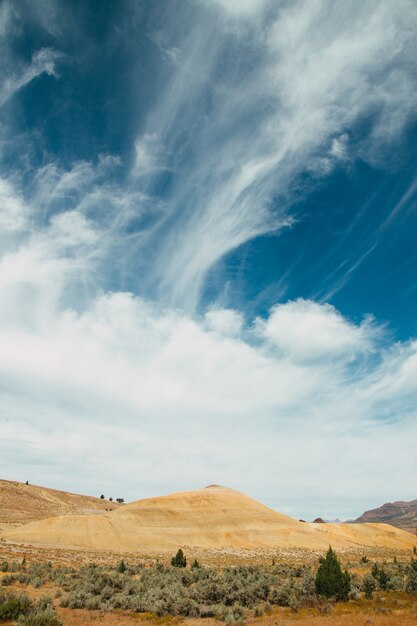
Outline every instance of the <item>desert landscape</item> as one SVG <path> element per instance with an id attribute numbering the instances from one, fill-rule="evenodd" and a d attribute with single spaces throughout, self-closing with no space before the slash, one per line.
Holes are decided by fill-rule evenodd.
<path id="1" fill-rule="evenodd" d="M 346 524 L 302 522 L 277 512 L 234 490 L 219 485 L 116 505 L 106 500 L 4 480 L 0 484 L 1 519 L 0 536 L 0 620 L 3 606 L 15 606 L 13 610 L 26 612 L 24 600 L 41 624 L 76 624 L 177 623 L 184 619 L 192 626 L 203 620 L 207 625 L 220 620 L 230 624 L 242 622 L 283 625 L 293 623 L 327 625 L 362 624 L 415 624 L 417 606 L 412 594 L 417 592 L 417 571 L 413 569 L 416 538 L 412 533 L 381 523 Z M 320 596 L 316 590 L 318 570 L 330 546 L 334 549 L 349 580 L 349 590 L 342 598 Z"/>
<path id="2" fill-rule="evenodd" d="M 19 626 L 417 626 L 417 453 L 417 0 L 0 0 L 0 625 Z"/>

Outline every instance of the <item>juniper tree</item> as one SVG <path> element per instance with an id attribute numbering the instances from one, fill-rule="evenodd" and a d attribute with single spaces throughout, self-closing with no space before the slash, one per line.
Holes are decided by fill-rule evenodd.
<path id="1" fill-rule="evenodd" d="M 350 588 L 350 577 L 347 571 L 343 572 L 339 561 L 335 552 L 329 547 L 326 557 L 321 560 L 317 573 L 315 582 L 317 594 L 330 598 L 333 598 L 337 601 L 347 601 Z"/>
<path id="2" fill-rule="evenodd" d="M 186 558 L 183 552 L 180 548 L 174 558 L 173 556 L 171 560 L 171 565 L 175 567 L 181 568 L 185 568 L 187 563 Z"/>

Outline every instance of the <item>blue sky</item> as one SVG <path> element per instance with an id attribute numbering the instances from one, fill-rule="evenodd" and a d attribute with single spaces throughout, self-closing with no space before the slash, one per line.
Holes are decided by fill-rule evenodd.
<path id="1" fill-rule="evenodd" d="M 233 0 L 24 2 L 4 0 L 0 7 L 1 69 L 0 96 L 0 335 L 0 451 L 3 476 L 91 493 L 108 492 L 130 499 L 218 482 L 240 489 L 285 512 L 300 517 L 350 517 L 390 499 L 415 499 L 417 374 L 416 309 L 417 298 L 416 51 L 417 8 L 412 1 L 373 2 Z"/>

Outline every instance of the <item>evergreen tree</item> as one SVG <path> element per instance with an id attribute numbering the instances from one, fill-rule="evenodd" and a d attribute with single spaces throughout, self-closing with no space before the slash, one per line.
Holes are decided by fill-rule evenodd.
<path id="1" fill-rule="evenodd" d="M 347 601 L 350 588 L 350 577 L 347 571 L 343 572 L 341 568 L 340 563 L 335 553 L 330 546 L 325 558 L 321 560 L 317 573 L 315 582 L 317 594 L 330 598 L 333 597 L 337 601 Z"/>
<path id="2" fill-rule="evenodd" d="M 182 550 L 183 549 L 179 549 L 176 555 L 171 560 L 171 565 L 175 567 L 184 568 L 185 568 L 187 563 L 186 558 Z"/>
<path id="3" fill-rule="evenodd" d="M 201 566 L 198 560 L 196 559 L 195 559 L 191 566 L 191 569 L 197 569 L 201 568 Z"/>
<path id="4" fill-rule="evenodd" d="M 386 590 L 390 579 L 388 575 L 383 568 L 379 571 L 378 579 L 381 590 Z"/>
<path id="5" fill-rule="evenodd" d="M 117 571 L 120 573 L 125 573 L 127 568 L 123 560 L 118 564 Z"/>

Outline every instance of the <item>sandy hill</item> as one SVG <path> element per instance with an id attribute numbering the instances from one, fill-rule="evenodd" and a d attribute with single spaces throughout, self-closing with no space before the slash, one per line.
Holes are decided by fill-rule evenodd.
<path id="1" fill-rule="evenodd" d="M 5 539 L 43 545 L 105 550 L 153 552 L 171 551 L 179 547 L 260 549 L 265 548 L 293 547 L 323 550 L 330 544 L 335 548 L 350 548 L 364 546 L 410 549 L 414 544 L 414 537 L 409 533 L 384 524 L 363 524 L 359 525 L 303 523 L 281 514 L 236 491 L 218 486 L 212 486 L 205 489 L 179 493 L 137 501 L 103 515 L 65 516 L 32 522 L 22 527 L 4 533 Z"/>
<path id="2" fill-rule="evenodd" d="M 0 523 L 25 523 L 30 521 L 71 514 L 82 515 L 101 513 L 118 507 L 120 505 L 98 498 L 76 494 L 13 481 L 0 480 Z"/>
<path id="3" fill-rule="evenodd" d="M 355 520 L 355 523 L 378 522 L 387 523 L 397 527 L 416 532 L 417 526 L 417 499 L 409 502 L 399 501 L 386 503 L 376 509 L 368 510 Z"/>

